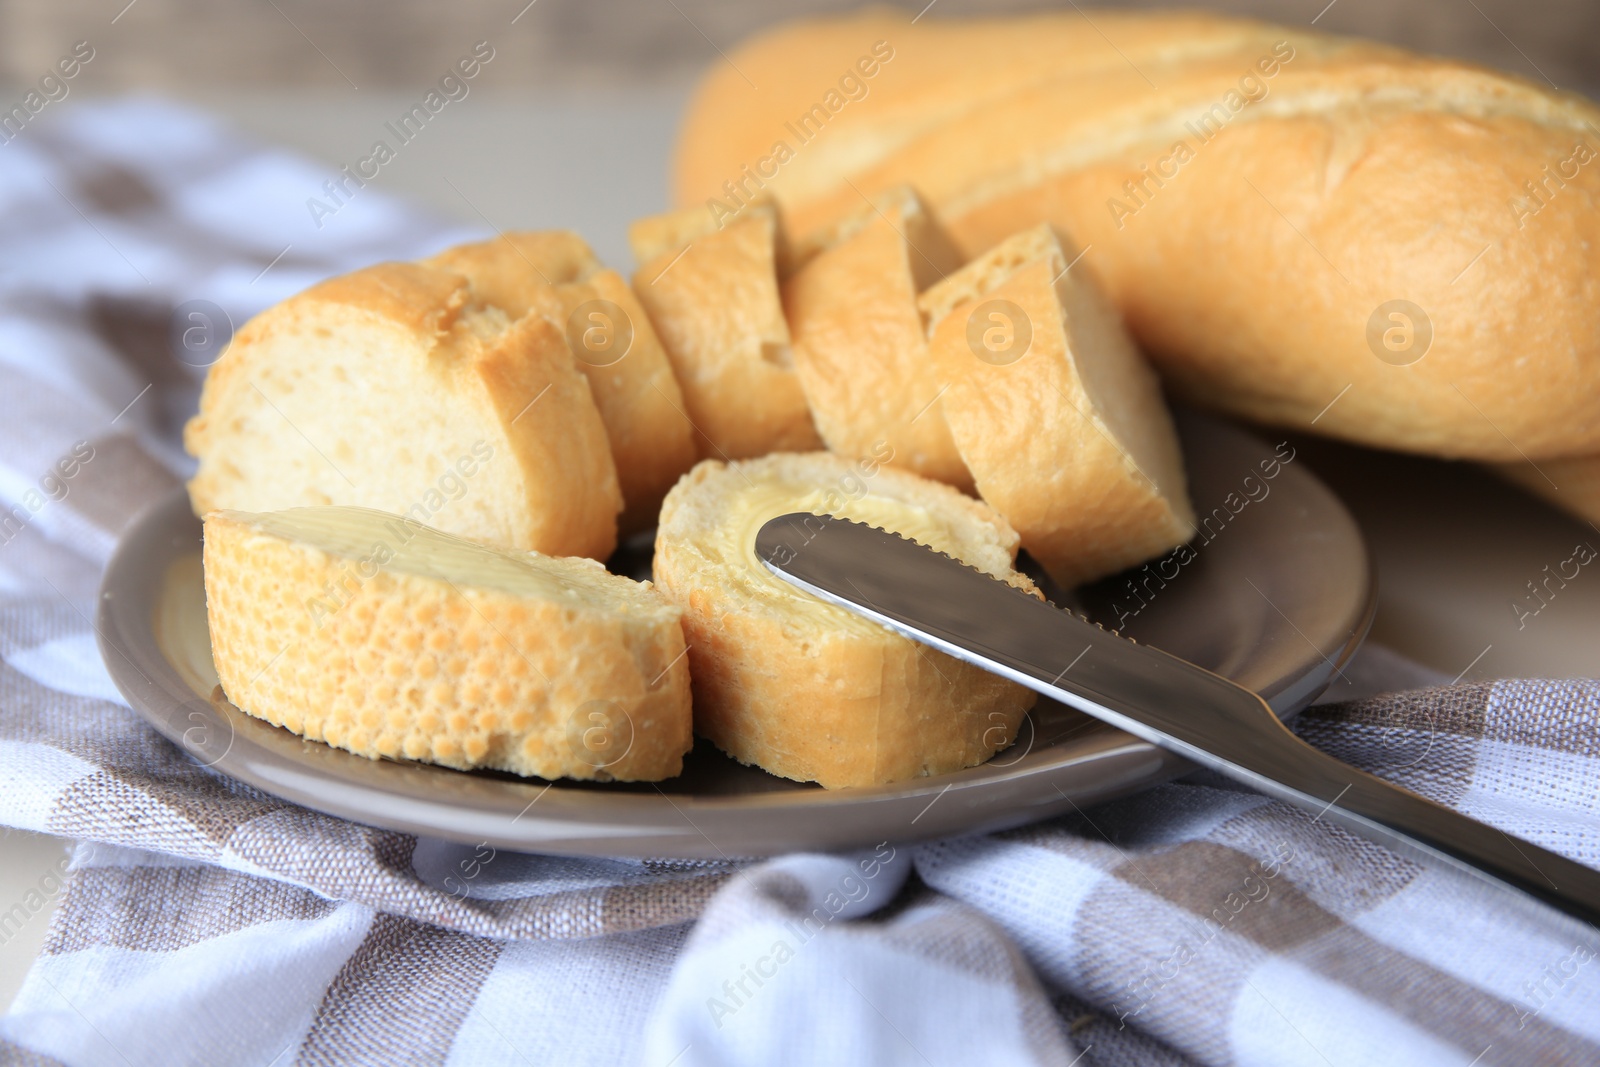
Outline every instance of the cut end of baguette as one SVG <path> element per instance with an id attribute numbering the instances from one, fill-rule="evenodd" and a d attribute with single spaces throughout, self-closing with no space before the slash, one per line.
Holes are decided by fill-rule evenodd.
<path id="1" fill-rule="evenodd" d="M 263 514 L 217 511 L 205 518 L 204 567 L 213 656 L 224 691 L 241 710 L 299 734 L 371 758 L 412 759 L 461 769 L 490 768 L 546 778 L 656 780 L 677 774 L 692 742 L 689 682 L 678 610 L 650 586 L 607 573 L 596 561 L 499 550 L 443 533 L 397 515 L 354 507 L 322 507 Z"/>
<path id="2" fill-rule="evenodd" d="M 876 198 L 852 218 L 816 238 L 816 253 L 784 286 L 784 302 L 795 337 L 796 365 L 819 432 L 831 450 L 850 456 L 874 456 L 888 448 L 892 464 L 970 492 L 974 484 L 944 421 L 941 405 L 942 384 L 928 352 L 928 341 L 917 305 L 918 294 L 930 280 L 948 273 L 959 262 L 953 246 L 910 187 L 896 187 Z"/>
<path id="3" fill-rule="evenodd" d="M 696 700 L 696 728 L 732 757 L 778 775 L 834 788 L 884 783 L 956 770 L 982 762 L 1009 743 L 1034 698 L 1031 691 L 950 657 L 922 649 L 908 639 L 797 590 L 770 572 L 754 555 L 755 534 L 768 519 L 795 511 L 825 512 L 896 531 L 1031 592 L 1033 584 L 1012 569 L 1017 535 L 987 507 L 946 486 L 880 465 L 827 453 L 779 454 L 740 463 L 702 462 L 668 495 L 657 536 L 655 571 L 662 592 L 683 607 Z"/>
<path id="4" fill-rule="evenodd" d="M 677 378 L 687 413 L 697 432 L 699 455 L 727 459 L 749 458 L 775 451 L 814 449 L 821 445 L 794 366 L 791 336 L 779 296 L 777 267 L 782 253 L 781 228 L 772 207 L 757 202 L 719 227 L 711 224 L 707 213 L 697 208 L 636 222 L 633 232 L 641 266 L 634 279 L 635 290 L 658 333 Z"/>
<path id="5" fill-rule="evenodd" d="M 325 282 L 264 312 L 247 324 L 207 376 L 199 411 L 185 429 L 185 446 L 200 462 L 189 489 L 197 515 L 217 509 L 268 511 L 307 505 L 347 504 L 400 513 L 465 537 L 554 554 L 606 557 L 614 547 L 620 499 L 616 471 L 592 395 L 557 329 L 535 315 L 517 319 L 481 300 L 466 277 L 424 265 L 389 262 Z"/>
<path id="6" fill-rule="evenodd" d="M 1072 271 L 1055 233 L 1046 225 L 1017 234 L 924 293 L 918 304 L 933 333 L 932 350 L 951 387 L 943 399 L 944 415 L 981 496 L 1016 526 L 1025 547 L 1059 584 L 1069 587 L 1111 574 L 1169 550 L 1192 536 L 1194 523 L 1178 441 L 1156 377 L 1130 339 L 1116 312 L 1087 271 Z M 1022 351 L 1003 354 L 983 350 L 991 319 Z"/>
<path id="7" fill-rule="evenodd" d="M 649 317 L 622 276 L 603 266 L 583 238 L 569 231 L 515 231 L 492 240 L 448 249 L 427 262 L 467 277 L 480 300 L 503 309 L 513 319 L 534 313 L 547 319 L 563 334 L 578 366 L 587 379 L 607 437 L 624 503 L 619 526 L 623 537 L 653 525 L 664 493 L 695 461 L 693 430 L 683 411 L 683 396 Z"/>

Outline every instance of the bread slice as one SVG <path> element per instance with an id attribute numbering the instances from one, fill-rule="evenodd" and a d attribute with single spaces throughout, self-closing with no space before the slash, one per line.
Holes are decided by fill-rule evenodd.
<path id="1" fill-rule="evenodd" d="M 948 388 L 943 397 L 944 418 L 982 497 L 1016 527 L 1024 547 L 1058 583 L 1068 587 L 1122 570 L 1187 541 L 1194 529 L 1179 444 L 1156 377 L 1129 339 L 1117 314 L 1085 271 L 1070 272 L 1058 238 L 1046 224 L 1013 236 L 924 293 L 919 303 L 930 324 L 934 357 Z"/>
<path id="2" fill-rule="evenodd" d="M 878 198 L 814 245 L 830 239 L 837 242 L 814 253 L 784 287 L 785 306 L 794 335 L 796 365 L 819 431 L 831 450 L 853 457 L 874 456 L 887 447 L 892 464 L 970 491 L 973 482 L 943 419 L 939 382 L 928 352 L 928 341 L 917 305 L 918 292 L 959 265 L 959 256 L 912 190 L 902 186 Z"/>
<path id="3" fill-rule="evenodd" d="M 204 569 L 212 652 L 223 689 L 238 708 L 278 726 L 369 758 L 413 759 L 461 769 L 489 768 L 548 778 L 655 780 L 676 775 L 692 742 L 690 689 L 679 611 L 649 585 L 610 574 L 596 561 L 495 549 L 442 533 L 403 517 L 362 508 L 321 507 L 257 514 L 223 511 L 205 516 Z"/>
<path id="4" fill-rule="evenodd" d="M 639 269 L 634 277 L 635 289 L 662 339 L 682 387 L 688 414 L 697 429 L 700 455 L 725 460 L 753 457 L 776 451 L 821 448 L 794 366 L 790 334 L 779 299 L 777 275 L 782 231 L 772 207 L 756 203 L 718 229 L 708 211 L 696 208 L 640 220 L 629 229 Z"/>
<path id="5" fill-rule="evenodd" d="M 621 499 L 610 448 L 589 388 L 559 331 L 540 317 L 512 321 L 503 311 L 486 305 L 463 276 L 417 264 L 385 263 L 322 283 L 258 315 L 243 327 L 207 376 L 198 413 L 185 428 L 185 446 L 200 462 L 188 489 L 197 515 L 217 509 L 269 511 L 305 505 L 354 504 L 394 512 L 461 536 L 558 555 L 608 556 L 614 548 Z"/>
<path id="6" fill-rule="evenodd" d="M 754 554 L 754 537 L 765 520 L 793 511 L 828 512 L 899 532 L 1028 590 L 1033 584 L 1012 569 L 1018 537 L 990 508 L 946 486 L 879 464 L 829 453 L 779 454 L 733 464 L 703 461 L 668 494 L 656 537 L 655 577 L 663 593 L 683 607 L 696 706 L 696 730 L 736 759 L 777 775 L 834 788 L 892 782 L 974 766 L 1009 744 L 1035 695 L 1025 688 L 921 645 L 792 587 L 767 570 Z"/>
<path id="7" fill-rule="evenodd" d="M 496 239 L 450 248 L 427 262 L 466 275 L 484 300 L 516 319 L 533 311 L 547 317 L 564 332 L 580 369 L 587 377 L 607 435 L 625 504 L 620 523 L 624 535 L 653 526 L 665 491 L 695 462 L 694 445 L 681 391 L 648 315 L 618 272 L 604 268 L 582 237 L 568 231 L 509 232 Z"/>

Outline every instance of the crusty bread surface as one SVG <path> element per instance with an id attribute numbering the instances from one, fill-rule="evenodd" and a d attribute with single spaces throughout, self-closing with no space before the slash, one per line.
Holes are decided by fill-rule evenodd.
<path id="1" fill-rule="evenodd" d="M 827 453 L 779 454 L 730 464 L 704 460 L 672 490 L 664 505 L 656 542 L 655 577 L 663 593 L 683 608 L 696 707 L 696 729 L 733 757 L 781 776 L 834 788 L 894 782 L 973 766 L 1010 744 L 1035 695 L 1021 686 L 930 649 L 793 588 L 767 570 L 754 554 L 754 537 L 765 520 L 790 512 L 826 512 L 894 530 L 1032 592 L 1032 583 L 1012 569 L 1018 536 L 986 506 L 946 486 L 880 464 Z"/>
<path id="2" fill-rule="evenodd" d="M 623 535 L 653 526 L 663 495 L 696 458 L 692 434 L 678 383 L 647 313 L 622 275 L 603 266 L 580 236 L 567 231 L 512 231 L 488 241 L 454 247 L 433 257 L 428 264 L 464 274 L 484 301 L 505 311 L 513 320 L 534 312 L 547 318 L 564 333 L 579 367 L 587 378 L 605 428 L 625 505 L 620 521 Z"/>
<path id="3" fill-rule="evenodd" d="M 932 358 L 945 384 L 942 405 L 954 441 L 974 477 L 979 494 L 1017 529 L 1024 547 L 1062 586 L 1070 587 L 1129 567 L 1187 541 L 1194 529 L 1179 443 L 1156 380 L 1092 278 L 1071 268 L 1055 234 L 1044 224 L 1006 240 L 925 292 L 920 304 L 933 332 Z"/>
<path id="4" fill-rule="evenodd" d="M 598 562 L 495 549 L 440 533 L 399 516 L 359 508 L 323 507 L 260 514 L 214 511 L 205 518 L 204 569 L 213 658 L 225 693 L 241 710 L 296 733 L 371 758 L 413 759 L 461 769 L 489 768 L 548 778 L 655 780 L 676 775 L 692 742 L 690 690 L 679 611 L 649 585 L 608 574 Z"/>
<path id="5" fill-rule="evenodd" d="M 1600 452 L 1600 141 L 1600 108 L 1582 98 L 1467 64 L 1311 32 L 1194 13 L 1063 12 L 1001 20 L 919 19 L 884 9 L 793 24 L 753 39 L 710 68 L 687 111 L 675 159 L 676 198 L 683 206 L 727 198 L 726 177 L 774 152 L 774 135 L 795 150 L 760 190 L 780 203 L 796 234 L 825 229 L 856 210 L 860 196 L 911 181 L 970 256 L 1042 220 L 1068 233 L 1171 388 L 1186 400 L 1262 422 L 1303 428 L 1379 447 L 1500 462 Z M 818 70 L 861 71 L 868 93 L 820 99 Z M 753 96 L 736 71 L 761 70 L 761 95 Z"/>
<path id="6" fill-rule="evenodd" d="M 464 537 L 557 555 L 608 556 L 614 547 L 621 496 L 604 426 L 585 380 L 557 328 L 537 315 L 514 320 L 482 301 L 460 274 L 416 264 L 384 263 L 322 283 L 261 313 L 244 326 L 206 378 L 198 413 L 185 428 L 185 447 L 200 463 L 188 489 L 197 515 L 218 509 L 269 511 L 305 505 L 352 504 L 394 512 Z"/>
<path id="7" fill-rule="evenodd" d="M 700 456 L 728 460 L 754 457 L 774 451 L 810 450 L 822 445 L 795 370 L 790 331 L 779 299 L 778 274 L 782 231 L 771 205 L 755 204 L 719 223 L 697 208 L 638 220 L 629 230 L 639 268 L 634 278 L 635 290 L 660 335 L 679 381 L 688 415 L 696 429 Z"/>
<path id="8" fill-rule="evenodd" d="M 969 491 L 973 481 L 952 439 L 941 408 L 941 384 L 928 351 L 928 340 L 917 302 L 919 293 L 960 265 L 960 255 L 911 189 L 901 186 L 864 205 L 830 233 L 831 246 L 821 243 L 784 287 L 785 307 L 795 339 L 796 364 L 819 431 L 831 450 L 852 457 L 874 456 L 886 450 L 891 464 Z"/>

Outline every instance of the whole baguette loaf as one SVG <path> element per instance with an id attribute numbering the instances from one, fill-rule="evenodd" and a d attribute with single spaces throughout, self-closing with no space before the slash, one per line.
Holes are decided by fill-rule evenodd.
<path id="1" fill-rule="evenodd" d="M 945 21 L 883 10 L 792 25 L 755 39 L 709 70 L 686 115 L 675 164 L 676 199 L 724 218 L 754 194 L 776 198 L 798 234 L 829 226 L 878 190 L 913 182 L 969 256 L 1041 220 L 1069 233 L 1172 389 L 1189 400 L 1265 422 L 1300 427 L 1383 447 L 1499 462 L 1600 451 L 1600 110 L 1588 101 L 1477 67 L 1346 39 L 1197 14 L 1066 13 L 998 21 Z M 761 94 L 752 94 L 737 70 L 760 70 Z"/>

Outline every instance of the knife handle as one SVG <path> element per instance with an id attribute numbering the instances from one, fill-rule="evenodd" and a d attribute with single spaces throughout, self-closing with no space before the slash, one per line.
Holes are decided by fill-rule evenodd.
<path id="1" fill-rule="evenodd" d="M 1196 733 L 1185 739 L 1182 728 L 1152 740 L 1259 791 L 1312 812 L 1316 821 L 1328 821 L 1410 857 L 1435 861 L 1499 882 L 1530 895 L 1592 927 L 1600 927 L 1600 872 L 1471 818 L 1321 752 L 1290 731 L 1259 696 L 1198 667 L 1155 653 L 1205 678 L 1205 684 L 1188 686 L 1190 701 L 1186 717 Z M 1103 694 L 1085 694 L 1063 685 L 1033 686 L 1066 703 L 1082 707 L 1086 700 L 1106 707 Z"/>
<path id="2" fill-rule="evenodd" d="M 767 521 L 755 538 L 759 557 L 783 580 L 906 636 L 1034 689 L 1136 736 L 1304 809 L 1396 850 L 1472 871 L 1530 895 L 1592 926 L 1600 922 L 1600 873 L 1467 817 L 1336 760 L 1310 746 L 1289 731 L 1260 696 L 1219 675 L 1149 646 L 1136 643 L 896 534 L 835 517 L 794 513 Z M 790 546 L 800 529 L 802 551 Z"/>
<path id="3" fill-rule="evenodd" d="M 1455 811 L 1320 752 L 1282 727 L 1282 755 L 1268 768 L 1257 768 L 1252 776 L 1262 791 L 1312 810 L 1316 819 L 1329 821 L 1412 858 L 1430 859 L 1495 880 L 1532 896 L 1589 925 L 1600 925 L 1600 872 Z M 1270 780 L 1259 778 L 1262 771 L 1268 772 Z"/>

